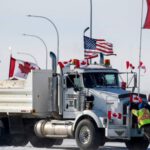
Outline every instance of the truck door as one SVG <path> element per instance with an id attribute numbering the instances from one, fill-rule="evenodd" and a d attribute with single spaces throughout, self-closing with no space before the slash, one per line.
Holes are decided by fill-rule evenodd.
<path id="1" fill-rule="evenodd" d="M 72 118 L 74 115 L 74 113 L 69 113 L 70 112 L 76 112 L 78 111 L 79 103 L 79 94 L 78 90 L 76 90 L 77 87 L 75 82 L 77 82 L 76 79 L 79 79 L 78 81 L 80 80 L 79 77 L 79 75 L 78 75 L 72 74 L 74 75 L 67 75 L 65 81 L 66 87 L 64 91 L 64 114 L 68 112 L 68 114 L 70 114 L 66 116 L 70 116 Z"/>

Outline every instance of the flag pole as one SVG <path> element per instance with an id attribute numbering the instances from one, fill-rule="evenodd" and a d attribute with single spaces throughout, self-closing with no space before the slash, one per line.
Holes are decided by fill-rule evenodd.
<path id="1" fill-rule="evenodd" d="M 90 0 L 90 38 L 92 38 L 92 32 L 93 28 L 91 27 L 93 27 L 92 22 L 93 24 L 93 7 L 92 0 Z M 101 52 L 99 58 L 100 56 L 100 64 L 103 64 L 104 58 L 103 52 L 102 54 Z M 90 60 L 90 65 L 92 62 L 92 60 Z"/>
<path id="2" fill-rule="evenodd" d="M 90 0 L 90 38 L 92 38 L 92 33 L 93 19 L 93 7 L 92 0 Z M 92 59 L 90 59 L 90 64 L 92 64 Z"/>
<path id="3" fill-rule="evenodd" d="M 92 38 L 93 22 L 93 5 L 92 0 L 90 0 L 90 38 Z M 104 54 L 102 53 L 100 53 L 100 64 L 103 64 L 104 58 Z M 90 65 L 92 63 L 92 59 L 90 59 Z"/>
<path id="4" fill-rule="evenodd" d="M 85 32 L 90 29 L 89 28 L 88 26 L 86 29 L 85 27 L 85 30 L 83 32 L 83 38 L 85 36 Z"/>
<path id="5" fill-rule="evenodd" d="M 144 7 L 143 3 L 144 5 L 144 0 L 142 0 L 142 4 L 141 13 L 141 21 L 140 34 L 140 40 L 139 53 L 139 62 L 138 62 L 140 65 L 142 51 L 142 38 L 143 34 L 142 30 L 143 26 L 142 28 L 143 20 L 143 5 Z M 138 79 L 138 97 L 140 93 L 141 76 L 141 68 L 139 65 Z"/>
<path id="6" fill-rule="evenodd" d="M 9 69 L 8 80 L 10 76 L 9 77 L 10 71 L 11 62 L 12 54 L 12 47 L 10 45 L 8 49 L 9 51 L 9 62 L 10 60 L 9 65 Z"/>
<path id="7" fill-rule="evenodd" d="M 93 20 L 93 12 L 92 5 L 93 7 L 92 2 L 92 0 L 90 0 L 90 38 L 92 38 L 92 28 L 93 24 L 92 26 Z"/>
<path id="8" fill-rule="evenodd" d="M 86 29 L 85 27 L 85 30 L 83 32 L 83 40 L 84 42 L 84 38 L 86 31 L 90 29 L 88 26 Z M 85 57 L 85 50 L 84 52 L 84 59 Z M 83 47 L 84 47 L 84 46 L 83 45 Z"/>

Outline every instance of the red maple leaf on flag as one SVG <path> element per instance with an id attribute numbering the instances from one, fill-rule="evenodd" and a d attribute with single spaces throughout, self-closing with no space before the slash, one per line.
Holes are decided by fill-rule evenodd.
<path id="1" fill-rule="evenodd" d="M 83 62 L 82 60 L 81 65 L 86 65 L 87 64 L 84 60 Z"/>
<path id="2" fill-rule="evenodd" d="M 140 68 L 144 70 L 144 73 L 146 73 L 146 67 L 142 61 L 140 61 L 139 64 L 138 69 L 140 69 Z"/>
<path id="3" fill-rule="evenodd" d="M 20 69 L 22 73 L 29 74 L 27 73 L 31 72 L 32 69 L 36 69 L 29 64 L 31 63 L 25 62 L 23 63 L 25 64 L 19 64 L 19 69 Z"/>
<path id="4" fill-rule="evenodd" d="M 109 120 L 113 118 L 120 119 L 122 119 L 122 114 L 120 113 L 115 112 L 113 113 L 112 111 L 108 111 L 108 118 Z"/>
<path id="5" fill-rule="evenodd" d="M 129 69 L 134 69 L 136 68 L 132 65 L 133 64 L 128 61 L 126 61 L 126 68 L 128 69 L 131 68 Z"/>
<path id="6" fill-rule="evenodd" d="M 40 69 L 36 64 L 29 62 L 16 59 L 12 57 L 10 59 L 10 65 L 9 74 L 9 78 L 21 78 L 26 79 L 28 75 L 31 71 L 32 70 L 38 70 Z"/>
<path id="7" fill-rule="evenodd" d="M 71 59 L 68 61 L 59 61 L 58 64 L 62 70 L 65 66 L 66 67 L 69 66 L 72 60 Z"/>

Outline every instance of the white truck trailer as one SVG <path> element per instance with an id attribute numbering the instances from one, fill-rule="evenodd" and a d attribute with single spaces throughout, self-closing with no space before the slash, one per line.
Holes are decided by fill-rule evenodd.
<path id="1" fill-rule="evenodd" d="M 143 130 L 138 129 L 137 125 L 137 121 L 133 119 L 130 108 L 130 99 L 131 95 L 138 95 L 134 93 L 135 83 L 131 92 L 121 88 L 119 78 L 120 74 L 118 70 L 114 69 L 110 66 L 95 64 L 97 65 L 91 65 L 81 68 L 71 68 L 61 71 L 60 73 L 56 72 L 56 63 L 53 63 L 53 70 L 43 70 L 33 71 L 26 80 L 12 80 L 0 81 L 0 144 L 3 145 L 5 144 L 18 146 L 25 145 L 29 142 L 35 147 L 50 147 L 54 145 L 61 144 L 64 138 L 75 138 L 80 149 L 85 150 L 96 150 L 100 146 L 104 145 L 108 141 L 119 141 L 124 142 L 129 150 L 146 150 L 149 144 L 148 140 L 144 136 Z M 140 97 L 147 102 L 146 95 L 140 94 Z M 133 74 L 135 79 L 135 74 Z"/>

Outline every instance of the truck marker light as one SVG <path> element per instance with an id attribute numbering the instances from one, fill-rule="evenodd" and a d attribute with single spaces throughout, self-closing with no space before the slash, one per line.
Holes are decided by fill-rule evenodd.
<path id="1" fill-rule="evenodd" d="M 108 111 L 108 119 L 111 120 L 111 111 Z"/>
<path id="2" fill-rule="evenodd" d="M 106 66 L 110 66 L 110 59 L 105 59 L 104 65 Z"/>

